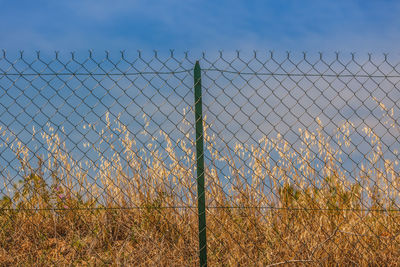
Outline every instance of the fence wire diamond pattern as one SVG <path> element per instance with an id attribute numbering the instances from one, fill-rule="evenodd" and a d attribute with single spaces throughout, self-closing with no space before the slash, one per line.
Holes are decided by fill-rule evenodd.
<path id="1" fill-rule="evenodd" d="M 0 170 L 3 183 L 0 188 L 0 262 L 4 265 L 24 264 L 28 265 L 107 264 L 173 266 L 199 265 L 199 220 L 196 173 L 196 145 L 193 72 L 196 60 L 200 61 L 201 69 L 204 139 L 207 258 L 209 265 L 274 266 L 292 263 L 309 265 L 396 264 L 400 258 L 399 173 L 400 58 L 389 55 L 259 53 L 213 53 L 194 57 L 189 54 L 161 53 L 74 53 L 70 54 L 10 53 L 3 52 L 0 59 Z"/>

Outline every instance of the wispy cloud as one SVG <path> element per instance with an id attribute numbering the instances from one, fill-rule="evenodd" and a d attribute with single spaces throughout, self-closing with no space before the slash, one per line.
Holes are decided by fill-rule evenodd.
<path id="1" fill-rule="evenodd" d="M 214 50 L 223 49 L 228 50 L 239 49 L 315 51 L 392 51 L 397 49 L 400 38 L 398 34 L 400 4 L 396 1 L 318 1 L 314 0 L 304 1 L 195 1 L 127 1 L 86 0 L 56 1 L 44 0 L 40 1 L 1 1 L 0 20 L 0 46 L 8 49 L 75 50 L 84 50 L 89 48 L 114 50 L 123 49 L 163 49 L 175 48 L 179 50 Z"/>

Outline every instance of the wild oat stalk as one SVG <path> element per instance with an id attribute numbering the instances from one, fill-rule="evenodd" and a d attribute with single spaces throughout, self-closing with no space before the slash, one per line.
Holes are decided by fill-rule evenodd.
<path id="1" fill-rule="evenodd" d="M 0 215 L 0 262 L 4 265 L 38 265 L 101 264 L 185 266 L 197 264 L 197 224 L 193 133 L 187 130 L 191 125 L 185 120 L 181 124 L 182 138 L 174 142 L 167 133 L 160 131 L 157 136 L 149 134 L 150 121 L 144 116 L 145 126 L 140 136 L 132 134 L 119 120 L 112 121 L 107 114 L 105 128 L 99 130 L 93 125 L 86 125 L 85 129 L 97 134 L 97 143 L 83 143 L 87 153 L 97 153 L 96 161 L 75 159 L 58 132 L 49 125 L 47 130 L 37 134 L 45 146 L 46 154 L 31 150 L 10 131 L 2 128 L 3 146 L 14 153 L 19 166 L 3 166 L 3 174 L 11 167 L 21 181 L 15 182 L 11 174 L 4 176 L 4 187 Z M 209 134 L 209 125 L 205 125 L 205 137 L 209 163 L 206 167 L 208 248 L 210 265 L 270 266 L 293 263 L 332 265 L 368 264 L 377 265 L 383 262 L 388 265 L 397 263 L 400 256 L 400 211 L 383 211 L 399 209 L 399 176 L 396 161 L 385 159 L 380 138 L 371 128 L 365 127 L 363 131 L 372 148 L 356 174 L 351 174 L 343 169 L 343 156 L 352 143 L 351 136 L 355 126 L 349 121 L 340 125 L 334 134 L 326 136 L 322 122 L 317 118 L 318 128 L 314 131 L 299 129 L 300 145 L 296 147 L 279 135 L 274 138 L 262 137 L 257 144 L 237 144 L 232 148 L 225 146 L 226 153 L 219 152 L 215 135 Z M 220 172 L 220 165 L 231 167 L 229 173 Z M 388 120 L 393 120 L 393 112 L 381 107 L 389 115 Z M 389 127 L 397 127 L 394 122 Z"/>

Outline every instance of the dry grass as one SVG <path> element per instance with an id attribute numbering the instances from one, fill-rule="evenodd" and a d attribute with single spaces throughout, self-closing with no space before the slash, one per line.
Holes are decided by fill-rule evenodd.
<path id="1" fill-rule="evenodd" d="M 19 174 L 23 181 L 10 186 L 10 177 L 4 177 L 6 189 L 1 203 L 0 224 L 0 265 L 99 265 L 190 266 L 198 264 L 196 192 L 193 143 L 187 142 L 189 135 L 174 144 L 163 131 L 160 138 L 150 137 L 145 147 L 140 146 L 124 125 L 110 121 L 107 115 L 107 126 L 99 132 L 93 125 L 86 126 L 100 136 L 98 144 L 84 144 L 98 153 L 98 163 L 75 161 L 54 129 L 37 134 L 46 145 L 47 155 L 35 155 L 9 131 L 3 130 L 4 146 L 11 150 L 19 161 Z M 323 126 L 319 121 L 320 127 L 314 132 L 298 129 L 302 144 L 296 150 L 280 136 L 274 139 L 263 138 L 255 145 L 239 144 L 224 156 L 216 150 L 216 136 L 206 135 L 208 155 L 206 170 L 207 190 L 207 203 L 208 257 L 210 266 L 274 266 L 287 264 L 300 265 L 396 265 L 400 258 L 400 212 L 386 210 L 397 209 L 400 178 L 395 168 L 398 162 L 384 159 L 381 141 L 372 129 L 364 128 L 365 137 L 370 139 L 372 151 L 352 182 L 341 166 L 341 154 L 350 144 L 351 122 L 338 127 L 335 141 L 338 148 L 332 145 L 333 140 L 323 134 Z M 223 175 L 218 168 L 219 164 L 229 164 L 231 168 L 229 175 Z M 106 156 L 101 148 L 105 143 L 112 153 Z M 322 165 L 314 166 L 315 159 L 321 159 Z M 87 170 L 91 170 L 96 175 L 92 180 Z"/>

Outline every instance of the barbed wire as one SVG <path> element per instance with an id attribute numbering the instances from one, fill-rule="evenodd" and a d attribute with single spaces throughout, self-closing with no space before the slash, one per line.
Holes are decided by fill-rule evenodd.
<path id="1" fill-rule="evenodd" d="M 162 206 L 158 207 L 152 206 L 141 206 L 139 207 L 100 207 L 78 208 L 10 208 L 0 208 L 0 212 L 3 211 L 10 211 L 14 212 L 25 211 L 68 211 L 91 210 L 125 210 L 156 209 L 197 209 L 197 206 Z M 206 206 L 205 209 L 266 209 L 277 210 L 300 211 L 334 211 L 367 212 L 400 212 L 400 209 L 362 209 L 340 208 L 299 208 L 281 207 L 259 206 Z"/>
<path id="2" fill-rule="evenodd" d="M 205 68 L 201 71 L 206 71 L 226 73 L 233 74 L 242 75 L 265 76 L 276 76 L 299 77 L 321 77 L 344 78 L 400 78 L 400 75 L 385 75 L 363 74 L 322 74 L 312 73 L 286 73 L 264 72 L 249 72 L 235 71 L 213 68 Z M 177 71 L 154 71 L 132 72 L 110 73 L 84 73 L 74 72 L 52 73 L 0 73 L 0 76 L 122 76 L 145 75 L 165 75 L 172 74 L 189 73 L 193 71 L 193 68 Z"/>

